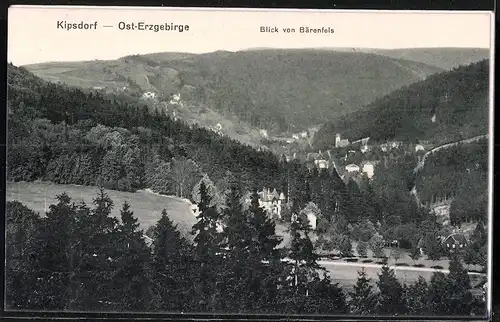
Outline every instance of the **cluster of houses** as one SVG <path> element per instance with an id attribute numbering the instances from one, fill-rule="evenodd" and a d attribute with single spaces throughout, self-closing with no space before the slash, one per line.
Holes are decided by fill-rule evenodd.
<path id="1" fill-rule="evenodd" d="M 343 173 L 355 174 L 359 174 L 367 176 L 370 180 L 374 175 L 376 161 L 363 161 L 360 166 L 355 164 L 350 164 L 346 165 L 343 171 L 338 171 L 340 170 L 335 163 L 330 151 L 327 151 L 326 156 L 321 150 L 317 153 L 308 153 L 306 157 L 306 166 L 311 172 L 314 168 L 319 169 L 328 169 L 333 166 L 339 175 Z"/>
<path id="2" fill-rule="evenodd" d="M 373 147 L 368 144 L 370 137 L 363 138 L 355 141 L 351 142 L 347 139 L 342 139 L 340 133 L 336 133 L 335 146 L 337 148 L 346 147 L 352 145 L 360 144 L 360 150 L 362 153 L 366 153 L 370 151 Z M 401 141 L 393 141 L 380 144 L 379 147 L 381 151 L 386 152 L 390 151 L 392 149 L 397 149 L 403 147 L 404 143 Z M 424 141 L 420 140 L 419 143 L 415 145 L 415 152 L 426 151 L 425 146 L 427 146 L 431 143 L 428 141 Z"/>

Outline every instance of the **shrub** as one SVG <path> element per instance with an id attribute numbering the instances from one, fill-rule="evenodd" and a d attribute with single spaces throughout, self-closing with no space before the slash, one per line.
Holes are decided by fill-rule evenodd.
<path id="1" fill-rule="evenodd" d="M 362 263 L 373 263 L 373 260 L 369 259 L 365 259 L 367 260 L 362 260 Z"/>
<path id="2" fill-rule="evenodd" d="M 395 266 L 403 266 L 407 267 L 410 266 L 406 263 L 396 263 Z"/>
<path id="3" fill-rule="evenodd" d="M 431 266 L 431 268 L 438 269 L 443 269 L 443 267 L 439 265 L 434 265 L 436 266 Z"/>
<path id="4" fill-rule="evenodd" d="M 425 267 L 425 265 L 423 264 L 415 264 L 411 266 L 415 267 Z"/>
<path id="5" fill-rule="evenodd" d="M 358 258 L 346 258 L 346 261 L 349 262 L 358 262 Z"/>

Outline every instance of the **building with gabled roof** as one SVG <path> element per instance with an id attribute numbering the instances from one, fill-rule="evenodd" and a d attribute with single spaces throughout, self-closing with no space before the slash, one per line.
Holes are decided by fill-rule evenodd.
<path id="1" fill-rule="evenodd" d="M 287 202 L 284 192 L 279 193 L 276 189 L 271 190 L 268 188 L 263 188 L 263 191 L 258 192 L 259 198 L 259 206 L 263 208 L 267 213 L 271 215 L 275 215 L 279 218 L 281 218 L 282 210 L 283 207 Z"/>
<path id="2" fill-rule="evenodd" d="M 450 252 L 458 251 L 467 247 L 468 243 L 467 239 L 463 234 L 459 233 L 453 233 L 448 236 L 448 237 L 444 238 L 442 243 Z"/>

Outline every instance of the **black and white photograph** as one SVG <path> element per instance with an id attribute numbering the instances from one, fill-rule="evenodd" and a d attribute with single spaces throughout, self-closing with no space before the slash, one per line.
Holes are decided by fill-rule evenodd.
<path id="1" fill-rule="evenodd" d="M 8 13 L 7 133 L 4 306 L 8 312 L 45 312 L 269 315 L 274 316 L 419 317 L 476 317 L 483 320 L 490 316 L 491 298 L 493 83 L 493 12 L 310 10 L 113 7 L 11 6 Z"/>

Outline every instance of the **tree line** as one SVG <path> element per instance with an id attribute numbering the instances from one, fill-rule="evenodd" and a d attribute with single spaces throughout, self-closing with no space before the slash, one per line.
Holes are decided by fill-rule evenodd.
<path id="1" fill-rule="evenodd" d="M 370 281 L 362 271 L 353 290 L 345 292 L 340 285 L 332 282 L 330 277 L 318 263 L 318 256 L 310 239 L 311 229 L 302 215 L 298 213 L 290 226 L 291 241 L 289 246 L 281 251 L 277 247 L 281 239 L 276 235 L 275 224 L 259 206 L 257 192 L 253 191 L 248 208 L 242 207 L 240 189 L 232 183 L 224 211 L 219 211 L 213 206 L 205 184 L 201 182 L 198 221 L 192 228 L 193 242 L 183 238 L 164 210 L 156 225 L 151 229 L 152 243 L 148 245 L 130 206 L 125 202 L 122 206 L 120 219 L 109 216 L 114 205 L 104 189 L 100 189 L 91 207 L 83 203 L 75 204 L 67 194 L 58 195 L 56 204 L 52 204 L 44 217 L 16 201 L 7 204 L 6 301 L 8 309 L 112 311 L 274 313 L 287 314 L 362 314 L 456 315 L 485 314 L 485 301 L 472 297 L 470 280 L 460 261 L 456 258 L 451 261 L 449 274 L 435 273 L 428 284 L 422 277 L 413 285 L 401 284 L 388 266 L 383 266 L 376 282 Z M 228 222 L 222 229 L 217 228 L 220 221 Z"/>

